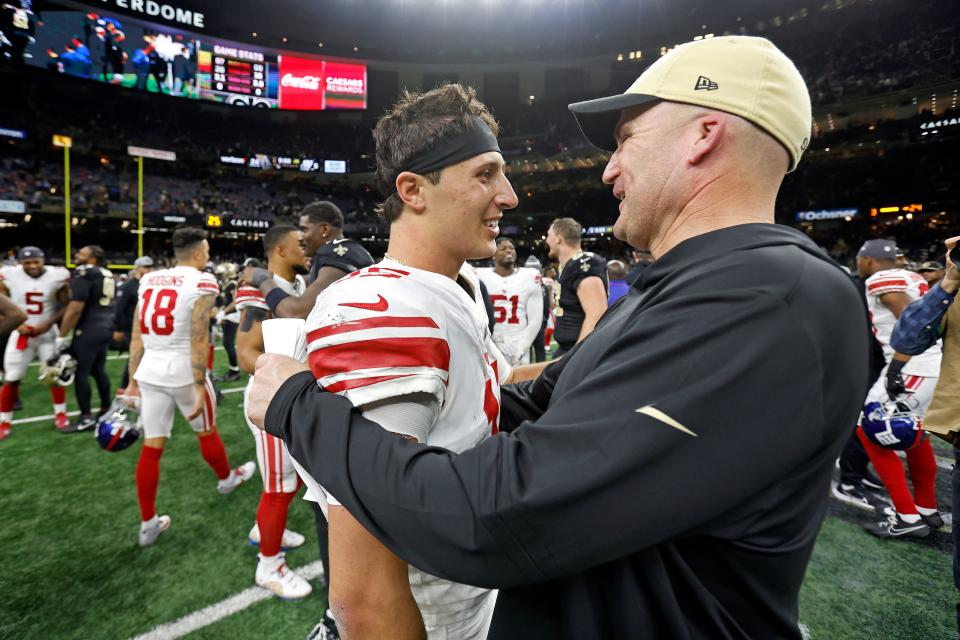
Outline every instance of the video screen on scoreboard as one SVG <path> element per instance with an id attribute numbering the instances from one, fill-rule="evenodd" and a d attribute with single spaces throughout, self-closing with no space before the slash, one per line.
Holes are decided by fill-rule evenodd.
<path id="1" fill-rule="evenodd" d="M 31 9 L 22 9 L 3 2 L 0 12 L 0 60 L 50 69 L 63 74 L 150 92 L 250 107 L 301 110 L 366 109 L 367 71 L 365 65 L 322 60 L 217 40 L 128 18 L 92 12 L 43 9 L 42 18 Z"/>
<path id="2" fill-rule="evenodd" d="M 15 24 L 26 25 L 30 38 L 6 39 L 9 45 L 0 40 L 0 52 L 6 60 L 20 56 L 26 64 L 46 68 L 63 74 L 151 92 L 195 99 L 199 97 L 196 84 L 198 38 L 175 30 L 153 28 L 132 20 L 76 11 L 43 11 L 42 22 L 30 11 L 21 9 L 19 22 L 4 15 L 0 32 L 6 33 Z"/>

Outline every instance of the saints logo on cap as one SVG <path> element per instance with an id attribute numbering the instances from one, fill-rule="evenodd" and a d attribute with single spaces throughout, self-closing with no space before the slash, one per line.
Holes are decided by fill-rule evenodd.
<path id="1" fill-rule="evenodd" d="M 719 88 L 717 83 L 712 81 L 708 78 L 702 75 L 697 78 L 696 84 L 694 88 L 696 90 L 705 90 L 709 91 L 716 90 Z"/>

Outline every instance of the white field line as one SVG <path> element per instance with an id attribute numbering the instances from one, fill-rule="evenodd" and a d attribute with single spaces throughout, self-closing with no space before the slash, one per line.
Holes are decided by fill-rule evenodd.
<path id="1" fill-rule="evenodd" d="M 51 420 L 55 417 L 53 413 L 52 415 L 36 416 L 26 418 L 16 419 L 11 422 L 12 425 L 25 424 L 47 421 Z M 222 395 L 227 395 L 242 392 L 247 387 L 243 387 L 229 388 L 221 391 Z M 72 417 L 79 415 L 79 411 L 70 411 L 67 415 Z"/>
<path id="2" fill-rule="evenodd" d="M 257 603 L 274 597 L 273 593 L 256 585 L 218 602 L 198 610 L 172 622 L 161 624 L 144 634 L 137 636 L 131 640 L 173 640 L 215 623 L 223 619 L 239 612 Z M 323 574 L 322 563 L 318 560 L 309 564 L 297 569 L 297 573 L 304 578 L 310 580 Z"/>
<path id="3" fill-rule="evenodd" d="M 125 354 L 116 353 L 118 354 L 108 355 L 106 360 L 111 361 L 113 360 L 126 359 L 128 358 L 128 354 L 124 353 Z M 28 365 L 28 367 L 39 367 L 39 360 L 35 360 Z M 225 349 L 221 346 L 219 347 L 215 347 L 215 351 L 222 351 Z"/>

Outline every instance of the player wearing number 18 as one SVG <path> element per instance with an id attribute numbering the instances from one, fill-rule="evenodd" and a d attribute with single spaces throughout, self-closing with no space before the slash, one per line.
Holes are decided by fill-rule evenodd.
<path id="1" fill-rule="evenodd" d="M 140 546 L 152 545 L 159 535 L 171 525 L 169 515 L 157 516 L 155 505 L 159 476 L 159 461 L 172 430 L 175 407 L 179 410 L 198 437 L 201 454 L 219 479 L 217 490 L 225 495 L 251 477 L 255 468 L 253 461 L 231 470 L 224 446 L 216 429 L 216 405 L 213 388 L 207 370 L 209 347 L 209 320 L 219 289 L 216 277 L 202 271 L 209 258 L 207 231 L 195 228 L 181 228 L 174 233 L 172 239 L 177 266 L 145 275 L 141 281 L 131 343 L 129 365 L 130 383 L 125 391 L 126 396 L 140 396 L 140 410 L 145 438 L 136 470 L 137 493 L 141 512 Z"/>

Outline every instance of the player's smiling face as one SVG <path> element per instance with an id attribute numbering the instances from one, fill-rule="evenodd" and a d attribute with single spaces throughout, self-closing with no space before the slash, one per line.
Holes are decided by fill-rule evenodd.
<path id="1" fill-rule="evenodd" d="M 504 239 L 499 241 L 497 244 L 497 250 L 493 257 L 494 263 L 507 267 L 511 267 L 515 265 L 516 261 L 516 250 L 512 242 Z"/>
<path id="2" fill-rule="evenodd" d="M 614 225 L 614 236 L 637 249 L 649 250 L 671 223 L 666 217 L 676 204 L 678 184 L 674 183 L 679 166 L 681 146 L 678 142 L 676 119 L 671 117 L 670 103 L 661 102 L 623 110 L 615 133 L 617 147 L 603 172 L 603 182 L 612 186 L 613 194 L 619 201 L 619 215 Z"/>
<path id="3" fill-rule="evenodd" d="M 44 266 L 44 260 L 41 258 L 30 258 L 22 260 L 21 264 L 25 273 L 30 277 L 37 278 L 43 274 Z"/>
<path id="4" fill-rule="evenodd" d="M 500 152 L 487 152 L 441 170 L 440 181 L 435 185 L 424 179 L 423 195 L 431 225 L 436 225 L 433 234 L 449 252 L 464 260 L 490 258 L 496 250 L 496 240 L 503 211 L 514 208 L 518 203 L 517 197 L 504 172 L 504 163 Z"/>

